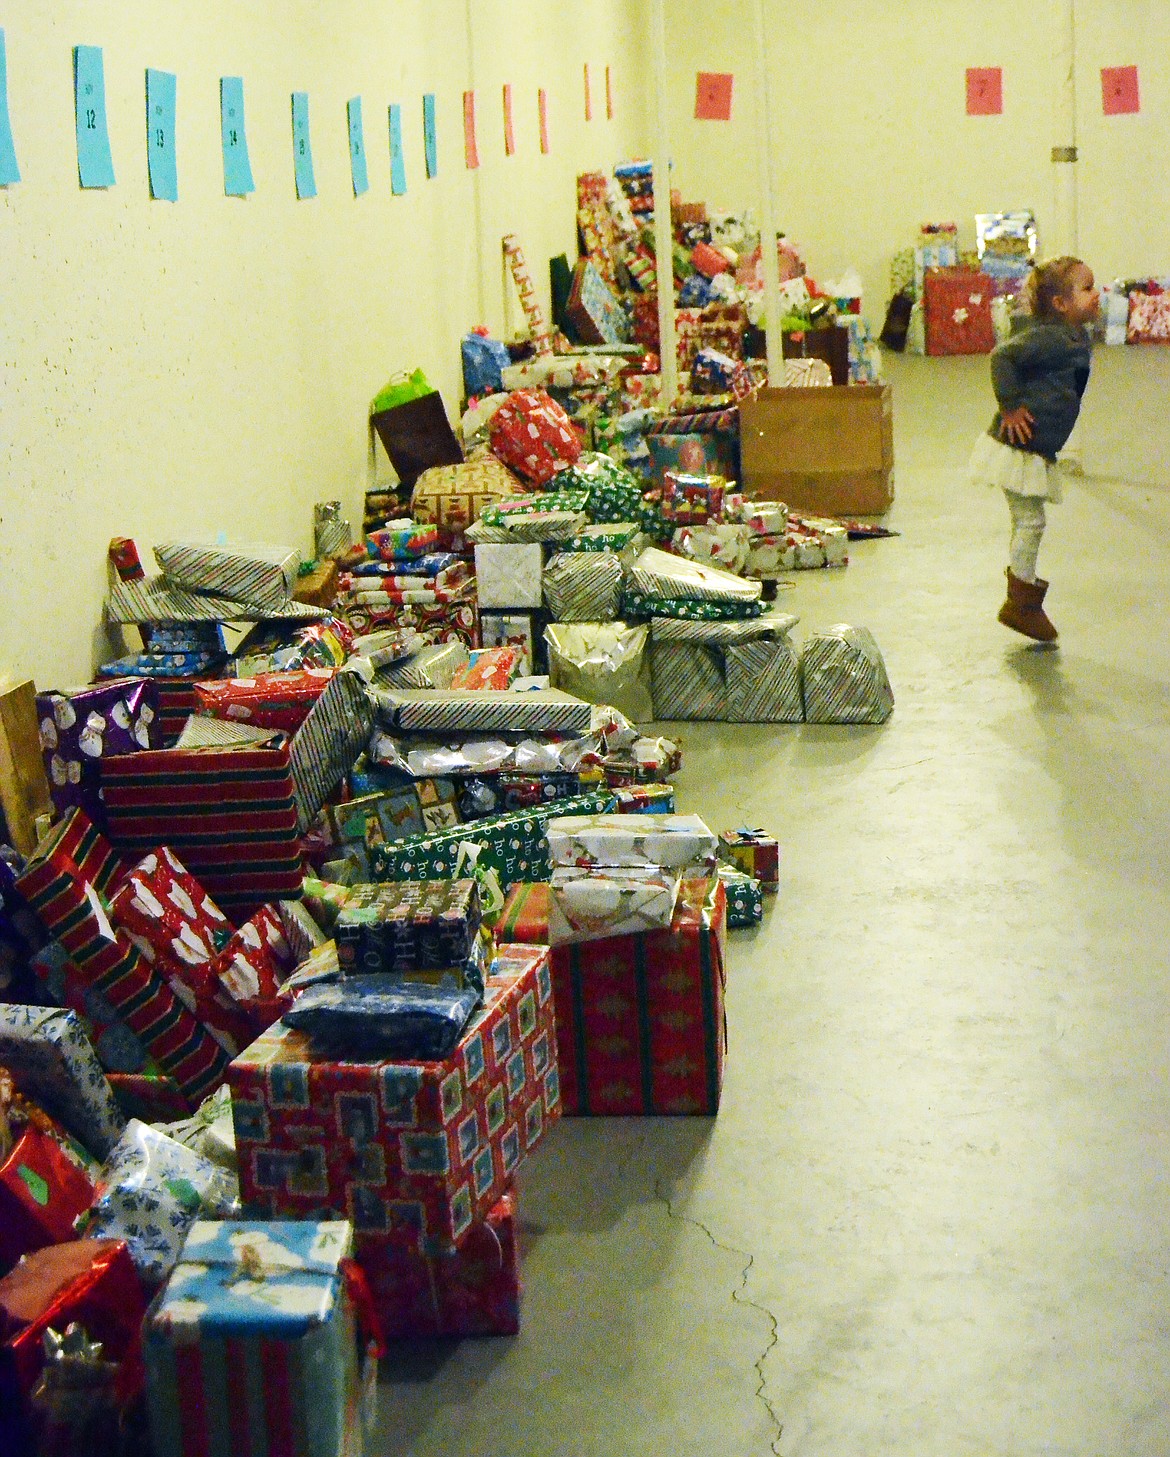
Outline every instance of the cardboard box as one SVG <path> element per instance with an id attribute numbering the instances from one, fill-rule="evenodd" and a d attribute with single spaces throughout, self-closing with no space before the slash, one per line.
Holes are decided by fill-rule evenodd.
<path id="1" fill-rule="evenodd" d="M 768 388 L 741 404 L 742 485 L 749 496 L 783 501 L 793 508 L 812 515 L 851 516 L 883 514 L 894 498 L 892 411 L 891 387 L 856 385 L 826 388 Z"/>

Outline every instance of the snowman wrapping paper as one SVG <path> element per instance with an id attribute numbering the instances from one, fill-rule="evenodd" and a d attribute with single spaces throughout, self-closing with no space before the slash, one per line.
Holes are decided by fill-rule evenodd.
<path id="1" fill-rule="evenodd" d="M 100 830 L 106 823 L 101 794 L 100 762 L 103 758 L 161 747 L 158 689 L 154 683 L 140 679 L 123 679 L 72 690 L 38 693 L 36 703 L 41 748 L 51 798 L 58 815 L 78 806 Z"/>

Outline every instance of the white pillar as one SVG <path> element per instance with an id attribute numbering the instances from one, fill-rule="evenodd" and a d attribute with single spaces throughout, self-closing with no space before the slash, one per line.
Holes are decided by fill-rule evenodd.
<path id="1" fill-rule="evenodd" d="M 655 210 L 655 239 L 662 401 L 669 406 L 678 394 L 678 376 L 673 275 L 673 238 L 670 199 L 670 158 L 665 11 L 665 0 L 654 0 L 651 19 L 651 49 L 655 82 L 656 126 L 653 162 L 653 179 Z"/>
<path id="2" fill-rule="evenodd" d="M 1042 242 L 1042 252 L 1049 257 L 1079 253 L 1077 193 L 1075 0 L 1050 0 L 1053 50 L 1052 85 L 1052 123 L 1053 211 L 1051 240 Z M 1069 469 L 1078 473 L 1084 469 L 1080 429 L 1078 424 L 1061 453 L 1061 458 Z"/>
<path id="3" fill-rule="evenodd" d="M 776 241 L 775 208 L 772 161 L 770 87 L 765 0 L 753 0 L 756 65 L 756 130 L 759 148 L 758 167 L 760 179 L 759 208 L 764 290 L 768 385 L 780 387 L 783 377 L 783 359 L 779 286 L 779 269 Z"/>

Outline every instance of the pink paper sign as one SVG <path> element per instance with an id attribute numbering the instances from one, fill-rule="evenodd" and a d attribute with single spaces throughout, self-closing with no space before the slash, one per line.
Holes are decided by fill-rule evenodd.
<path id="1" fill-rule="evenodd" d="M 1003 111 L 1002 67 L 984 67 L 980 68 L 966 68 L 966 113 L 971 116 L 1000 115 Z"/>
<path id="2" fill-rule="evenodd" d="M 548 101 L 546 89 L 540 88 L 538 94 L 539 129 L 540 149 L 542 154 L 550 153 L 548 114 Z"/>
<path id="3" fill-rule="evenodd" d="M 584 115 L 587 122 L 592 120 L 593 114 L 590 69 L 589 63 L 584 63 Z"/>
<path id="4" fill-rule="evenodd" d="M 465 148 L 465 162 L 468 169 L 478 168 L 479 162 L 476 133 L 475 106 L 475 91 L 464 91 L 463 97 L 464 132 Z"/>
<path id="5" fill-rule="evenodd" d="M 515 139 L 513 117 L 513 101 L 511 84 L 505 84 L 503 88 L 503 113 L 505 154 L 510 156 L 515 154 Z"/>
<path id="6" fill-rule="evenodd" d="M 1140 112 L 1138 66 L 1102 67 L 1101 74 L 1103 114 L 1108 115 L 1135 114 Z"/>
<path id="7" fill-rule="evenodd" d="M 696 88 L 695 118 L 702 120 L 731 121 L 733 78 L 731 73 L 701 73 L 697 74 Z"/>

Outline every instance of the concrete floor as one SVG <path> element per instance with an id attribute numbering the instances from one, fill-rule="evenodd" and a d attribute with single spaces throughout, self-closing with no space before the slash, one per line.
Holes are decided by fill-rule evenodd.
<path id="1" fill-rule="evenodd" d="M 848 571 L 801 573 L 787 599 L 807 628 L 843 620 L 870 626 L 884 650 L 898 705 L 884 728 L 677 726 L 686 750 L 679 802 L 718 829 L 746 822 L 770 826 L 782 843 L 782 890 L 759 931 L 734 933 L 729 954 L 730 1056 L 718 1120 L 564 1121 L 525 1170 L 520 1188 L 526 1251 L 523 1332 L 517 1339 L 398 1345 L 385 1365 L 376 1451 L 401 1457 L 1005 1457 L 1165 1457 L 1170 1451 L 1170 1132 L 1167 845 L 1170 828 L 1170 644 L 1165 619 L 1170 497 L 1170 350 L 1098 350 L 1081 431 L 1086 472 L 1053 510 L 1041 558 L 1062 648 L 1034 649 L 996 624 L 1007 538 L 1004 503 L 965 484 L 961 467 L 991 408 L 986 359 L 894 359 L 898 539 L 857 544 Z"/>

